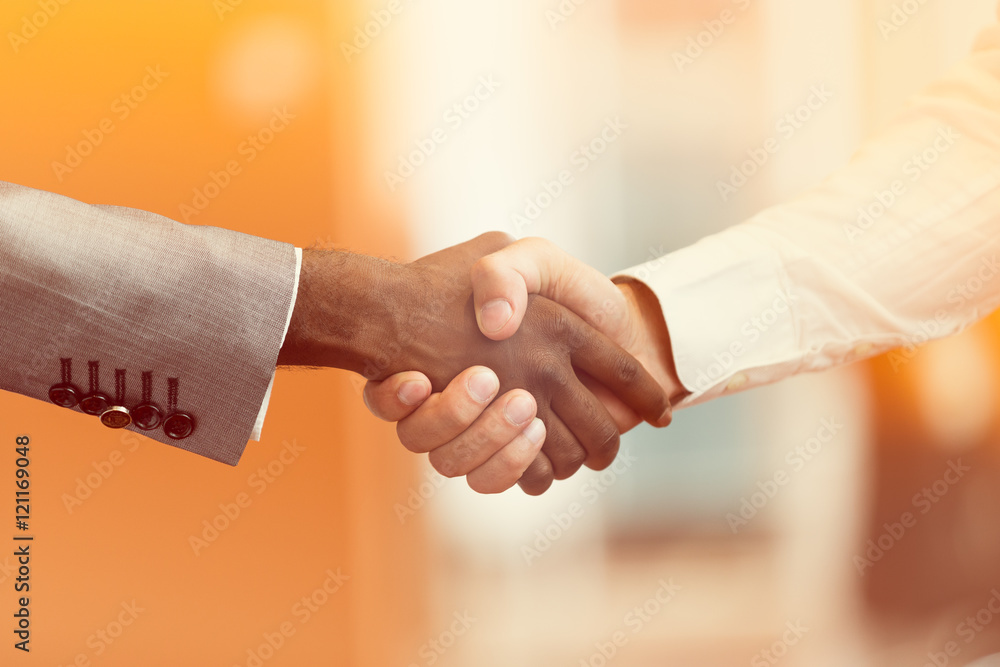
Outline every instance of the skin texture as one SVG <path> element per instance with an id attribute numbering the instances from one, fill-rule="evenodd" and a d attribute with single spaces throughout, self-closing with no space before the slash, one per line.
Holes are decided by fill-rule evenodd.
<path id="1" fill-rule="evenodd" d="M 476 262 L 472 272 L 478 323 L 487 337 L 501 339 L 513 335 L 521 323 L 530 293 L 540 293 L 558 300 L 619 343 L 643 364 L 675 403 L 688 394 L 676 375 L 668 329 L 657 296 L 642 282 L 625 279 L 615 285 L 604 276 L 541 239 L 524 239 Z M 486 429 L 484 418 L 499 419 L 498 400 L 492 404 L 476 402 L 460 385 L 432 396 L 428 380 L 419 373 L 412 373 L 369 384 L 364 392 L 371 411 L 382 419 L 398 422 L 399 436 L 419 434 L 420 442 L 407 444 L 411 450 L 431 452 L 432 463 L 447 457 L 455 440 L 475 440 L 486 450 L 502 455 L 507 467 L 494 462 L 488 474 L 498 482 L 484 488 L 470 477 L 469 483 L 476 491 L 493 492 L 505 488 L 502 481 L 516 476 L 527 463 L 517 457 L 528 455 L 520 444 L 504 455 L 508 444 L 515 443 L 506 431 Z M 582 381 L 606 407 L 622 434 L 635 426 L 643 419 L 611 390 L 586 375 Z M 485 305 L 496 300 L 504 301 L 506 307 L 494 309 L 494 319 L 482 312 Z M 398 394 L 404 380 L 409 389 L 415 392 L 404 402 Z M 448 429 L 438 427 L 438 414 L 451 413 Z M 669 423 L 669 415 L 653 425 L 664 426 Z"/>
<path id="2" fill-rule="evenodd" d="M 447 476 L 467 475 L 487 465 L 501 468 L 535 449 L 538 440 L 544 438 L 544 446 L 520 477 L 521 488 L 532 495 L 544 492 L 554 480 L 569 477 L 584 464 L 601 470 L 613 461 L 620 443 L 617 425 L 605 407 L 581 381 L 577 372 L 611 389 L 636 415 L 654 422 L 668 419 L 670 407 L 666 394 L 637 360 L 566 308 L 538 295 L 527 298 L 518 330 L 504 341 L 491 340 L 480 333 L 473 302 L 471 272 L 476 261 L 511 244 L 508 235 L 488 234 L 403 266 L 338 252 L 304 252 L 299 296 L 278 364 L 337 367 L 357 372 L 377 382 L 404 371 L 422 370 L 435 392 L 445 392 L 467 368 L 479 366 L 494 370 L 495 376 L 473 372 L 464 377 L 464 389 L 447 393 L 478 397 L 480 407 L 503 393 L 501 408 L 476 417 L 480 438 L 460 437 L 472 413 L 435 409 L 436 400 L 419 420 L 400 425 L 401 438 L 415 451 L 431 451 L 420 445 L 443 433 L 452 435 L 442 453 L 435 446 L 431 461 Z M 484 488 L 492 489 L 497 476 L 488 469 L 475 475 Z M 503 439 L 513 452 L 497 451 L 490 444 Z M 521 389 L 534 398 L 525 406 L 524 393 L 511 393 Z M 545 426 L 542 433 L 534 421 L 535 414 Z"/>

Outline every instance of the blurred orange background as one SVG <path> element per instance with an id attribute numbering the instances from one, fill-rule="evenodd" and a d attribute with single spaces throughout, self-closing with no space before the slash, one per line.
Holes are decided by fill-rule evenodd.
<path id="1" fill-rule="evenodd" d="M 358 382 L 345 373 L 279 370 L 261 442 L 251 444 L 235 469 L 149 441 L 105 431 L 83 416 L 8 394 L 0 406 L 0 489 L 13 480 L 15 436 L 31 435 L 33 492 L 32 649 L 30 656 L 0 644 L 2 665 L 419 666 L 778 664 L 818 666 L 926 664 L 1000 588 L 1000 501 L 998 324 L 994 316 L 964 335 L 907 354 L 784 383 L 680 412 L 669 430 L 638 429 L 626 437 L 617 473 L 582 473 L 540 498 L 474 496 L 461 480 L 444 481 L 399 445 L 392 430 L 364 411 Z M 889 0 L 645 0 L 472 3 L 455 0 L 218 0 L 144 3 L 8 0 L 0 11 L 5 43 L 0 46 L 0 178 L 99 204 L 123 205 L 308 246 L 324 245 L 406 260 L 495 228 L 520 236 L 545 236 L 608 273 L 651 259 L 740 221 L 823 180 L 922 87 L 969 53 L 976 32 L 996 20 L 996 0 L 906 3 Z M 736 195 L 722 201 L 716 185 L 820 84 L 835 94 Z M 972 470 L 869 569 L 857 565 L 920 493 L 960 459 Z M 728 518 L 784 468 L 786 452 L 810 442 L 830 419 L 839 424 L 835 437 L 738 531 Z M 607 122 L 624 124 L 624 134 L 535 216 L 539 194 Z M 986 624 L 948 665 L 1000 650 L 1000 623 Z M 13 557 L 0 555 L 0 615 L 13 623 Z M 904 3 L 899 30 L 884 28 Z"/>

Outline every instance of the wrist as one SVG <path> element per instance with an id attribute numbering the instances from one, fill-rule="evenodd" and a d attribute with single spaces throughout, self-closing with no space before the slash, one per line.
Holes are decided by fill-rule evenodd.
<path id="1" fill-rule="evenodd" d="M 404 267 L 377 258 L 344 252 L 304 249 L 297 297 L 286 338 L 278 357 L 278 365 L 342 368 L 368 376 L 387 339 L 396 328 L 395 305 L 399 296 L 397 275 Z"/>
<path id="2" fill-rule="evenodd" d="M 614 280 L 628 302 L 633 328 L 630 344 L 625 348 L 636 357 L 658 381 L 670 399 L 673 406 L 692 393 L 681 383 L 676 369 L 668 327 L 663 314 L 662 307 L 654 291 L 647 284 L 632 278 L 621 278 Z"/>

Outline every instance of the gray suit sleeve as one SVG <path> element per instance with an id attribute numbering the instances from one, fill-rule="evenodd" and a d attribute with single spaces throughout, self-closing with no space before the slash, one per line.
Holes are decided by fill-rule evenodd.
<path id="1" fill-rule="evenodd" d="M 4 315 L 0 322 L 0 388 L 49 402 L 49 389 L 62 381 L 67 359 L 71 360 L 73 384 L 86 396 L 93 388 L 87 364 L 99 363 L 98 388 L 116 402 L 115 370 L 125 370 L 124 401 L 126 409 L 142 404 L 142 374 L 151 380 L 149 400 L 167 416 L 170 409 L 191 414 L 196 429 L 185 439 L 171 439 L 162 428 L 135 432 L 233 466 L 240 460 L 274 371 L 292 298 L 295 276 L 294 246 L 213 227 L 185 225 L 154 214 L 127 208 L 93 206 L 51 193 L 0 182 L 0 294 Z M 78 407 L 81 431 L 104 428 L 98 417 L 84 415 Z M 176 402 L 168 398 L 168 380 L 176 381 Z"/>

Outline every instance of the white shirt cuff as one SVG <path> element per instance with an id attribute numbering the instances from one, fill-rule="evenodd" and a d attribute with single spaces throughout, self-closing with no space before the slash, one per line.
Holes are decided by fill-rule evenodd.
<path id="1" fill-rule="evenodd" d="M 252 441 L 260 441 L 261 434 L 269 403 L 274 382 L 274 372 L 263 399 L 261 407 L 255 422 L 254 428 L 250 437 Z M 282 346 L 288 331 L 292 315 L 296 301 L 302 262 L 302 249 L 295 248 L 296 265 L 295 268 L 295 278 L 292 296 L 286 320 L 282 341 Z"/>
<path id="2" fill-rule="evenodd" d="M 735 228 L 723 233 L 708 237 L 691 246 L 621 273 L 648 284 L 659 299 L 667 325 L 679 379 L 691 394 L 676 407 L 686 407 L 729 393 L 772 382 L 791 373 L 801 362 L 797 341 L 794 308 L 796 298 L 784 283 L 782 265 L 776 251 Z"/>

